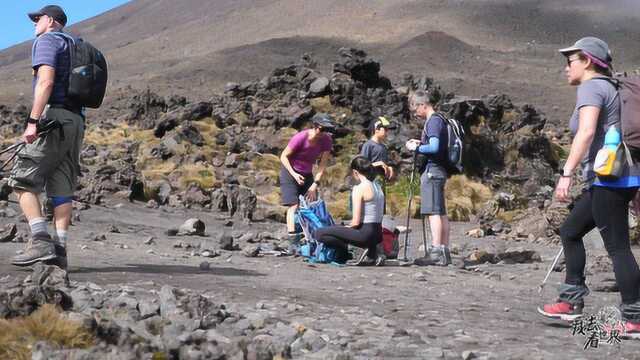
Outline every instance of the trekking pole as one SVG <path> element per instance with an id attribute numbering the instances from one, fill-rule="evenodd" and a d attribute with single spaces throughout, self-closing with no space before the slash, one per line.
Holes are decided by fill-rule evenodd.
<path id="1" fill-rule="evenodd" d="M 15 150 L 13 154 L 5 161 L 3 163 L 0 167 L 0 171 L 3 171 L 7 165 L 11 162 L 26 145 L 26 141 L 22 141 L 17 143 L 7 147 L 7 148 L 0 151 L 0 155 L 4 154 L 10 151 Z M 54 129 L 60 125 L 56 125 L 52 126 L 46 127 L 44 129 L 40 129 L 37 133 L 37 136 L 40 137 L 46 135 Z"/>
<path id="2" fill-rule="evenodd" d="M 10 146 L 0 151 L 0 155 L 6 153 L 19 147 L 25 144 L 23 141 L 18 143 L 17 143 Z"/>
<path id="3" fill-rule="evenodd" d="M 408 248 L 410 245 L 409 239 L 409 235 L 411 212 L 411 207 L 413 196 L 413 185 L 415 174 L 415 163 L 417 155 L 417 150 L 414 154 L 414 156 L 410 178 L 409 189 L 409 194 L 407 210 L 407 215 L 405 235 L 404 244 L 403 260 L 408 262 Z"/>
<path id="4" fill-rule="evenodd" d="M 427 234 L 429 237 L 429 241 L 431 237 L 430 230 L 430 224 L 427 233 L 427 229 L 425 225 L 425 216 L 421 214 L 422 220 L 422 221 L 423 241 L 423 242 L 425 257 L 429 256 L 428 255 L 428 250 L 427 243 L 428 245 L 427 238 Z"/>
<path id="5" fill-rule="evenodd" d="M 557 264 L 560 258 L 563 253 L 563 247 L 561 247 L 560 250 L 556 256 L 549 269 L 547 272 L 545 277 L 540 285 L 539 284 L 538 292 L 541 296 L 544 287 L 551 273 Z"/>
<path id="6" fill-rule="evenodd" d="M 3 163 L 0 167 L 0 171 L 3 171 L 6 167 L 18 154 L 21 151 L 25 144 L 26 143 L 23 142 L 16 144 L 9 147 L 11 150 L 15 149 L 15 152 L 5 161 Z M 0 154 L 5 153 L 9 150 L 5 149 Z"/>

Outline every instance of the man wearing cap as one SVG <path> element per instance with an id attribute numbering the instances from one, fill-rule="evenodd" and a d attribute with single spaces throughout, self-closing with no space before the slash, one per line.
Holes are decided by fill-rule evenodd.
<path id="1" fill-rule="evenodd" d="M 72 211 L 72 198 L 79 173 L 79 155 L 84 134 L 84 119 L 81 108 L 66 100 L 71 57 L 69 45 L 61 33 L 67 22 L 67 16 L 60 6 L 50 5 L 27 15 L 34 22 L 36 38 L 32 48 L 33 92 L 34 98 L 30 114 L 26 121 L 26 128 L 22 137 L 26 144 L 18 156 L 10 175 L 9 184 L 16 192 L 20 206 L 29 223 L 31 235 L 30 241 L 23 253 L 14 257 L 12 263 L 18 266 L 28 266 L 40 261 L 66 268 L 66 250 L 67 230 L 70 224 Z M 42 214 L 39 196 L 45 190 L 54 208 L 54 239 L 49 233 L 46 220 Z M 39 127 L 55 124 L 59 128 L 40 137 L 37 132 Z"/>
<path id="2" fill-rule="evenodd" d="M 328 114 L 318 113 L 312 119 L 313 127 L 299 132 L 291 138 L 281 155 L 280 183 L 282 204 L 289 207 L 286 214 L 288 237 L 290 252 L 294 251 L 300 240 L 301 234 L 296 231 L 294 218 L 299 202 L 299 195 L 307 196 L 311 201 L 316 199 L 318 186 L 328 163 L 332 146 L 332 138 L 330 134 L 335 131 L 336 126 L 332 118 Z M 315 176 L 312 169 L 319 157 L 320 159 Z"/>
<path id="3" fill-rule="evenodd" d="M 387 180 L 391 179 L 394 175 L 393 168 L 387 164 L 389 164 L 388 150 L 384 142 L 387 136 L 387 131 L 394 128 L 394 127 L 389 120 L 382 116 L 380 116 L 371 124 L 371 137 L 362 147 L 360 154 L 371 162 L 373 166 L 381 170 Z"/>
<path id="4" fill-rule="evenodd" d="M 628 204 L 634 197 L 640 185 L 640 169 L 637 164 L 623 164 L 623 171 L 617 177 L 599 177 L 594 171 L 594 165 L 599 159 L 598 153 L 605 143 L 620 145 L 621 101 L 616 82 L 611 79 L 611 57 L 608 45 L 600 39 L 593 37 L 579 39 L 573 46 L 559 50 L 566 58 L 564 68 L 568 84 L 577 87 L 576 105 L 568 123 L 573 136 L 572 144 L 554 193 L 556 200 L 563 202 L 570 202 L 570 192 L 575 172 L 581 166 L 585 186 L 579 197 L 574 200 L 570 212 L 559 229 L 565 258 L 565 278 L 556 300 L 537 309 L 545 317 L 572 321 L 581 317 L 586 297 L 590 292 L 586 284 L 585 268 L 587 259 L 582 237 L 596 227 L 599 231 L 613 266 L 613 270 L 621 298 L 620 312 L 622 316 L 622 323 L 617 331 L 621 337 L 640 337 L 640 270 L 630 247 L 628 213 Z"/>

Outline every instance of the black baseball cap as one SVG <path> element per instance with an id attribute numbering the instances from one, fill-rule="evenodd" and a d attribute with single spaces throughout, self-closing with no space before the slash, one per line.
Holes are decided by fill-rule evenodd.
<path id="1" fill-rule="evenodd" d="M 64 11 L 60 6 L 54 5 L 48 5 L 35 12 L 31 12 L 27 14 L 32 21 L 36 22 L 40 16 L 46 15 L 52 18 L 63 26 L 65 26 L 67 22 L 67 17 Z"/>
<path id="2" fill-rule="evenodd" d="M 330 132 L 334 132 L 336 129 L 336 125 L 332 118 L 329 114 L 323 113 L 319 113 L 315 115 L 314 115 L 312 119 L 312 124 L 313 122 L 314 126 L 322 128 L 323 131 Z"/>

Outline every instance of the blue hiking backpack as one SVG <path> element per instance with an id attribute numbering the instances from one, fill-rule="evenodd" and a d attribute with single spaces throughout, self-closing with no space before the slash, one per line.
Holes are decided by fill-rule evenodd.
<path id="1" fill-rule="evenodd" d="M 336 260 L 336 253 L 335 249 L 326 246 L 317 240 L 316 231 L 321 228 L 334 225 L 335 223 L 326 206 L 325 202 L 321 199 L 314 202 L 308 203 L 301 196 L 300 205 L 296 213 L 296 222 L 300 224 L 303 230 L 307 243 L 300 246 L 299 253 L 306 258 L 309 262 L 316 263 L 334 263 Z"/>

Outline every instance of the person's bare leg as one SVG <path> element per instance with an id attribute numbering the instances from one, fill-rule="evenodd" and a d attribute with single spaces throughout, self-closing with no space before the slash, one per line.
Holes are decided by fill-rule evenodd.
<path id="1" fill-rule="evenodd" d="M 54 224 L 56 237 L 59 243 L 64 247 L 66 247 L 67 237 L 68 239 L 67 232 L 69 227 L 71 223 L 72 211 L 73 208 L 72 203 L 65 203 L 54 208 Z"/>
<path id="2" fill-rule="evenodd" d="M 290 234 L 295 232 L 295 213 L 298 207 L 298 205 L 296 204 L 291 206 L 287 209 L 286 219 L 287 225 L 287 230 Z"/>
<path id="3" fill-rule="evenodd" d="M 24 191 L 19 191 L 15 190 L 17 195 L 19 204 L 24 214 L 28 221 L 38 218 L 42 218 L 41 206 L 38 195 L 36 194 Z"/>
<path id="4" fill-rule="evenodd" d="M 443 229 L 444 225 L 442 220 L 442 216 L 438 215 L 430 215 L 429 220 L 430 228 L 432 236 L 432 246 L 437 247 L 443 244 Z"/>
<path id="5" fill-rule="evenodd" d="M 443 245 L 448 248 L 450 241 L 450 224 L 448 218 L 448 216 L 444 215 L 440 216 L 442 224 L 441 243 Z"/>
<path id="6" fill-rule="evenodd" d="M 67 231 L 69 227 L 71 222 L 72 212 L 72 203 L 65 203 L 54 208 L 54 222 L 56 230 L 62 230 Z"/>

